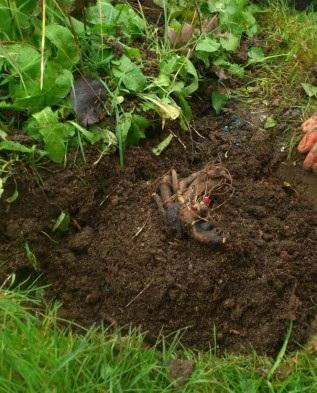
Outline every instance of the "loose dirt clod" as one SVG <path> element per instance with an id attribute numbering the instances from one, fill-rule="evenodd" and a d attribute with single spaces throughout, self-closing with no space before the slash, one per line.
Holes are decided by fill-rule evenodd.
<path id="1" fill-rule="evenodd" d="M 194 366 L 194 362 L 193 360 L 189 360 L 173 359 L 168 365 L 167 370 L 167 374 L 168 378 L 172 381 L 177 381 L 176 384 L 179 387 L 184 386 L 190 377 L 193 371 Z"/>

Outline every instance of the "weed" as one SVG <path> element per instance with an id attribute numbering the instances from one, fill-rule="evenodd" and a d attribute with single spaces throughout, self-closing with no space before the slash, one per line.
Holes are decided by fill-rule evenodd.
<path id="1" fill-rule="evenodd" d="M 181 109 L 187 114 L 178 116 L 184 129 L 191 113 L 185 99 L 198 89 L 199 74 L 197 66 L 200 61 L 206 66 L 215 61 L 232 71 L 237 70 L 225 54 L 237 48 L 243 31 L 250 37 L 255 31 L 255 21 L 245 1 L 226 0 L 220 8 L 219 3 L 201 2 L 200 7 L 197 2 L 162 2 L 165 18 L 165 30 L 162 38 L 146 21 L 140 5 L 140 15 L 127 4 L 113 4 L 107 0 L 98 0 L 96 4 L 87 7 L 84 21 L 70 17 L 70 12 L 65 5 L 61 8 L 54 2 L 42 2 L 39 9 L 33 1 L 18 7 L 15 2 L 2 6 L 0 15 L 4 21 L 13 18 L 14 24 L 4 23 L 0 29 L 0 37 L 3 41 L 0 51 L 1 84 L 4 95 L 0 108 L 21 111 L 27 120 L 25 131 L 38 143 L 44 142 L 45 152 L 50 159 L 57 163 L 65 162 L 68 146 L 78 145 L 84 155 L 83 138 L 90 143 L 103 142 L 117 144 L 113 138 L 105 137 L 103 132 L 85 131 L 73 121 L 67 121 L 62 114 L 71 109 L 67 98 L 76 75 L 100 75 L 105 79 L 112 106 L 108 111 L 110 116 L 114 115 L 117 123 L 115 131 L 119 149 L 121 166 L 126 146 L 136 143 L 145 136 L 145 129 L 149 124 L 145 117 L 140 115 L 140 111 L 155 110 L 162 118 L 163 124 L 176 116 L 166 117 L 166 111 L 161 111 L 162 105 Z M 189 20 L 198 31 L 190 42 L 184 42 L 188 52 L 171 48 L 167 31 L 172 27 L 179 28 Z M 219 34 L 202 33 L 202 22 L 212 14 L 217 15 L 219 22 Z M 145 74 L 145 47 L 155 55 L 149 69 L 158 64 L 158 73 L 154 76 Z M 143 105 L 133 99 L 133 108 L 126 111 L 124 103 L 140 93 L 145 100 L 153 102 L 149 105 Z M 221 106 L 221 100 L 216 101 L 217 111 Z M 226 16 L 230 8 L 231 17 Z M 138 40 L 138 45 L 130 46 Z"/>
<path id="2" fill-rule="evenodd" d="M 25 255 L 27 260 L 31 265 L 34 270 L 37 270 L 37 259 L 35 255 L 31 249 L 30 245 L 28 241 L 25 241 L 24 245 L 25 251 Z"/>
<path id="3" fill-rule="evenodd" d="M 3 123 L 7 138 L 0 145 L 1 150 L 15 150 L 21 153 L 45 155 L 58 164 L 67 163 L 67 150 L 71 147 L 78 148 L 84 158 L 86 144 L 100 144 L 102 153 L 96 162 L 115 147 L 119 148 L 120 164 L 124 165 L 124 152 L 129 145 L 137 143 L 146 136 L 146 129 L 151 126 L 154 111 L 162 120 L 162 126 L 169 121 L 178 120 L 182 129 L 188 130 L 192 112 L 186 99 L 197 91 L 200 82 L 209 77 L 211 67 L 218 70 L 219 78 L 210 94 L 210 102 L 218 114 L 229 98 L 237 95 L 249 101 L 254 97 L 250 91 L 222 91 L 222 76 L 237 78 L 246 76 L 250 79 L 249 88 L 256 87 L 257 99 L 261 88 L 266 96 L 270 94 L 293 97 L 294 102 L 294 89 L 301 83 L 302 88 L 314 101 L 316 94 L 313 80 L 306 76 L 316 56 L 317 48 L 315 37 L 316 14 L 292 12 L 284 3 L 272 2 L 268 8 L 262 9 L 249 5 L 248 0 L 200 1 L 156 1 L 162 8 L 165 23 L 161 29 L 147 24 L 141 3 L 136 11 L 128 4 L 118 3 L 114 5 L 110 0 L 98 0 L 96 4 L 86 7 L 85 18 L 78 11 L 75 18 L 65 4 L 61 7 L 54 2 L 44 2 L 39 9 L 36 2 L 32 1 L 19 6 L 14 2 L 9 6 L 5 2 L 0 9 L 0 17 L 5 21 L 0 28 L 0 60 L 2 100 L 0 104 L 0 110 L 11 110 L 21 112 L 24 123 L 24 132 L 34 140 L 33 148 L 9 140 L 14 131 L 14 122 Z M 68 98 L 76 77 L 85 75 L 100 80 L 106 89 L 108 98 L 103 109 L 107 116 L 98 127 L 94 125 L 82 127 L 76 120 Z M 248 58 L 244 64 L 234 62 L 232 54 L 236 52 L 243 41 L 252 38 L 257 33 L 253 46 L 249 47 Z M 168 145 L 169 137 L 164 139 L 156 154 Z M 44 144 L 44 151 L 39 149 L 39 144 Z M 171 31 L 176 36 L 171 41 Z M 263 79 L 263 69 L 268 76 Z M 306 100 L 303 94 L 300 101 Z"/>

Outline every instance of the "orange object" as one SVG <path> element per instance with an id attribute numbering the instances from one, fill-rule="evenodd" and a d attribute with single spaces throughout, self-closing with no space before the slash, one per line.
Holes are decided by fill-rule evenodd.
<path id="1" fill-rule="evenodd" d="M 311 170 L 317 174 L 317 112 L 308 119 L 302 123 L 301 128 L 305 134 L 299 143 L 297 148 L 298 152 L 303 153 L 308 153 L 303 163 L 303 169 L 307 170 Z"/>
<path id="2" fill-rule="evenodd" d="M 301 127 L 304 132 L 307 132 L 313 130 L 311 129 L 317 126 L 317 113 L 316 113 L 313 115 L 308 119 L 304 122 L 302 123 Z"/>
<path id="3" fill-rule="evenodd" d="M 317 170 L 317 139 L 316 137 L 316 141 L 312 148 L 310 150 L 305 159 L 303 163 L 303 168 L 306 170 L 313 169 L 313 170 L 316 174 Z M 317 136 L 317 131 L 316 134 Z"/>
<path id="4" fill-rule="evenodd" d="M 297 149 L 301 153 L 308 153 L 312 148 L 317 141 L 317 124 L 315 124 L 315 126 L 308 132 L 306 132 L 306 133 L 300 142 Z"/>

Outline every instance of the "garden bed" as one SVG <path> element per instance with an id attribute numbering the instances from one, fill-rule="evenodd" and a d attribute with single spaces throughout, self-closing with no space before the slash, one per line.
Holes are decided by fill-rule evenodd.
<path id="1" fill-rule="evenodd" d="M 87 149 L 86 161 L 70 152 L 67 168 L 48 163 L 36 168 L 37 174 L 25 164 L 16 167 L 15 179 L 20 197 L 9 206 L 0 204 L 0 227 L 1 282 L 10 273 L 16 273 L 18 282 L 31 275 L 50 285 L 47 291 L 48 298 L 62 301 L 61 316 L 85 326 L 102 323 L 121 327 L 136 326 L 146 333 L 151 344 L 162 331 L 165 335 L 185 328 L 182 341 L 186 346 L 205 350 L 216 341 L 219 351 L 240 351 L 254 347 L 259 353 L 276 354 L 284 340 L 290 321 L 294 321 L 291 349 L 306 342 L 312 333 L 317 308 L 316 265 L 317 205 L 316 177 L 301 170 L 300 156 L 296 166 L 285 163 L 286 157 L 272 132 L 264 128 L 261 119 L 270 114 L 268 106 L 247 107 L 233 99 L 220 115 L 216 116 L 204 94 L 195 94 L 190 101 L 195 115 L 189 132 L 180 131 L 177 122 L 167 124 L 175 135 L 171 144 L 158 158 L 150 151 L 166 134 L 159 121 L 141 144 L 126 151 L 124 169 L 120 168 L 118 156 L 112 153 L 96 163 L 100 153 L 95 147 Z M 163 175 L 173 167 L 182 178 L 202 168 L 207 164 L 220 162 L 227 168 L 232 177 L 234 190 L 230 198 L 221 204 L 221 195 L 215 196 L 213 224 L 226 235 L 226 247 L 219 250 L 186 237 L 177 240 L 168 232 L 165 222 L 152 198 Z M 61 210 L 69 210 L 71 221 L 69 229 L 66 233 L 51 232 Z M 25 244 L 34 257 L 32 265 L 26 255 Z M 10 195 L 15 185 L 8 182 L 6 192 Z"/>

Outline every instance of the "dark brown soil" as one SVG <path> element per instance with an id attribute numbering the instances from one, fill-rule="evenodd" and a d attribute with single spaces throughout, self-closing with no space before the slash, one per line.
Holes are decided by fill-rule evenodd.
<path id="1" fill-rule="evenodd" d="M 24 254 L 26 241 L 37 258 L 37 272 L 43 272 L 42 281 L 51 285 L 46 296 L 62 301 L 61 315 L 85 326 L 102 323 L 124 326 L 138 326 L 152 341 L 162 332 L 166 334 L 186 328 L 182 343 L 193 348 L 205 349 L 214 344 L 214 330 L 220 350 L 240 351 L 251 346 L 261 353 L 275 354 L 282 344 L 290 321 L 294 321 L 293 341 L 297 343 L 306 343 L 317 311 L 316 258 L 317 220 L 316 176 L 304 173 L 299 165 L 294 167 L 281 164 L 284 159 L 268 131 L 263 129 L 250 108 L 244 109 L 232 100 L 227 111 L 218 116 L 197 96 L 192 99 L 200 106 L 190 132 L 179 131 L 176 121 L 173 129 L 177 137 L 160 157 L 155 157 L 150 149 L 167 134 L 158 127 L 144 143 L 126 151 L 125 166 L 121 171 L 117 155 L 103 157 L 98 164 L 93 164 L 99 156 L 97 149 L 89 151 L 86 164 L 79 157 L 74 165 L 69 164 L 66 169 L 51 165 L 38 168 L 38 184 L 34 179 L 34 174 L 24 164 L 15 175 L 20 195 L 12 205 L 0 205 L 0 232 L 1 282 L 10 272 L 16 272 L 19 281 L 35 271 Z M 162 175 L 174 167 L 182 178 L 210 162 L 221 160 L 233 177 L 234 195 L 214 212 L 214 224 L 225 233 L 228 239 L 225 249 L 217 250 L 188 238 L 174 239 L 168 232 L 163 219 L 151 197 Z M 52 228 L 62 209 L 69 209 L 72 221 L 69 231 L 64 234 L 53 233 Z M 214 207 L 219 202 L 215 196 Z"/>
<path id="2" fill-rule="evenodd" d="M 166 335 L 186 327 L 181 341 L 188 347 L 206 349 L 214 345 L 215 334 L 219 351 L 244 351 L 253 347 L 260 353 L 275 355 L 284 341 L 290 321 L 294 321 L 291 350 L 308 341 L 317 311 L 317 259 L 316 252 L 317 230 L 317 177 L 302 170 L 299 156 L 296 166 L 289 165 L 274 134 L 264 129 L 261 118 L 271 114 L 269 106 L 253 108 L 231 100 L 226 111 L 216 117 L 203 93 L 192 98 L 194 117 L 189 132 L 180 131 L 177 121 L 162 130 L 159 122 L 141 145 L 127 150 L 124 169 L 120 168 L 117 155 L 105 156 L 96 164 L 101 152 L 96 148 L 87 149 L 86 163 L 79 155 L 69 153 L 67 169 L 48 163 L 34 169 L 21 161 L 7 185 L 7 196 L 14 190 L 13 178 L 18 186 L 19 198 L 11 205 L 0 202 L 0 283 L 11 273 L 17 274 L 16 282 L 42 274 L 40 281 L 50 285 L 46 293 L 48 299 L 59 299 L 63 304 L 60 315 L 85 326 L 103 323 L 122 327 L 137 326 L 153 341 L 162 333 Z M 151 196 L 157 188 L 160 178 L 173 167 L 182 178 L 212 162 L 222 163 L 232 175 L 234 192 L 230 199 L 220 195 L 213 198 L 213 223 L 228 238 L 225 249 L 218 250 L 187 237 L 176 239 L 171 235 Z M 51 230 L 63 209 L 68 209 L 71 216 L 70 230 L 63 234 Z M 150 149 L 167 136 L 169 127 L 176 134 L 170 146 L 157 158 Z M 280 110 L 279 136 L 289 128 L 287 122 L 290 111 Z M 26 256 L 26 243 L 36 258 L 32 265 Z M 159 18 L 153 11 L 153 22 Z"/>

